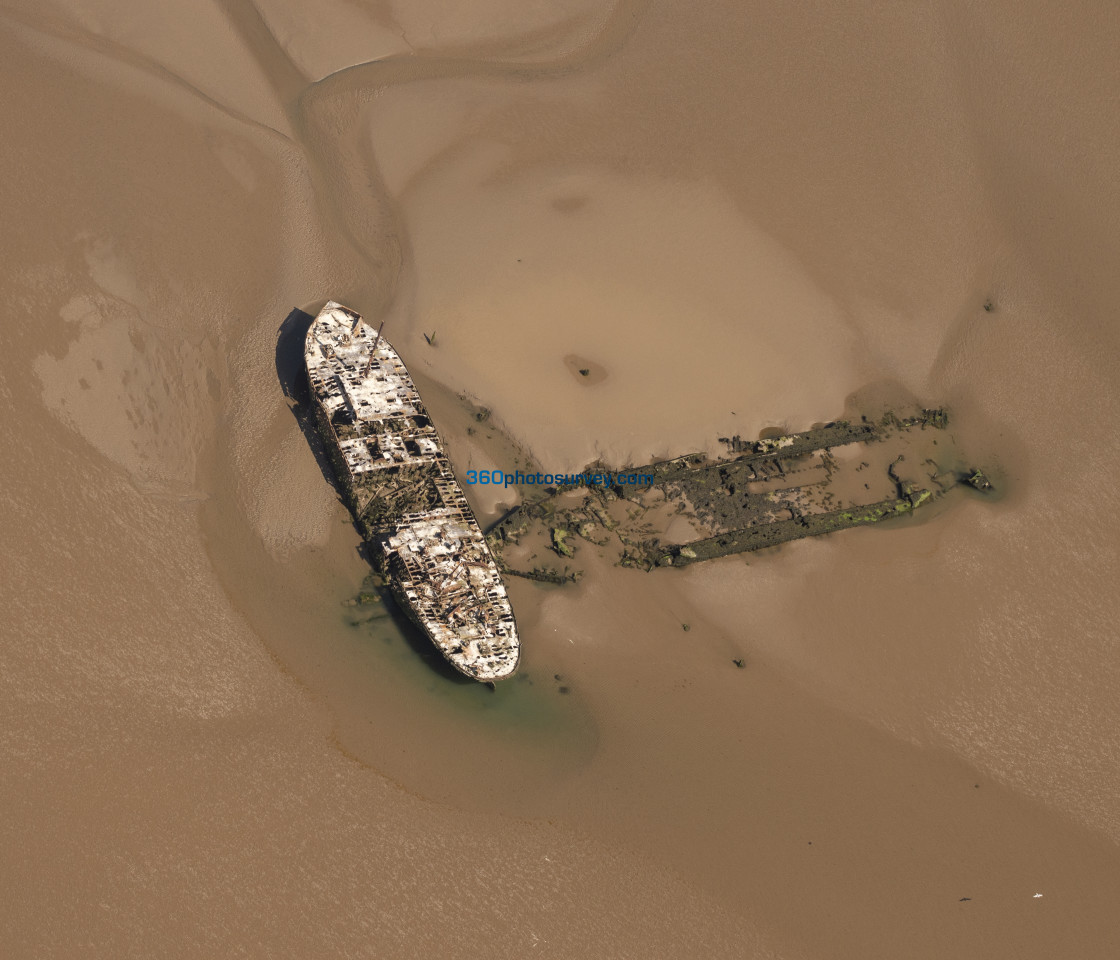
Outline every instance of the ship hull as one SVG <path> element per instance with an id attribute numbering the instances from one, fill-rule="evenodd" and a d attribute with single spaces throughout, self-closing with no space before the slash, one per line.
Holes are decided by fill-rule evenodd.
<path id="1" fill-rule="evenodd" d="M 516 624 L 501 575 L 443 450 L 443 445 L 398 354 L 357 313 L 332 301 L 323 308 L 306 335 L 305 359 L 316 424 L 350 510 L 402 608 L 455 669 L 472 679 L 489 683 L 510 676 L 519 665 L 520 647 Z"/>

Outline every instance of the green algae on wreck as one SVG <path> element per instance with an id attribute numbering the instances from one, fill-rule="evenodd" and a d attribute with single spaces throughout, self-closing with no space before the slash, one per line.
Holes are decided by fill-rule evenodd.
<path id="1" fill-rule="evenodd" d="M 993 489 L 984 472 L 957 462 L 952 443 L 944 443 L 949 418 L 943 409 L 925 409 L 906 417 L 890 411 L 876 421 L 834 421 L 803 432 L 746 441 L 740 437 L 720 438 L 729 453 L 714 460 L 698 452 L 626 470 L 652 475 L 653 483 L 644 488 L 559 486 L 509 512 L 488 532 L 488 539 L 505 572 L 559 584 L 578 580 L 566 566 L 562 574 L 538 563 L 531 571 L 518 570 L 523 557 L 535 559 L 548 552 L 565 559 L 577 558 L 580 549 L 614 550 L 616 564 L 646 569 L 681 566 L 907 516 L 938 499 L 961 483 L 986 492 Z M 860 503 L 859 492 L 880 493 L 876 499 Z M 939 447 L 934 432 L 943 438 Z"/>
<path id="2" fill-rule="evenodd" d="M 764 523 L 724 535 L 690 542 L 686 546 L 674 548 L 657 560 L 659 566 L 678 566 L 737 553 L 750 552 L 807 537 L 821 535 L 857 526 L 875 523 L 911 512 L 920 503 L 930 496 L 930 491 L 923 489 L 921 499 L 900 498 L 866 505 L 861 508 L 835 511 Z"/>

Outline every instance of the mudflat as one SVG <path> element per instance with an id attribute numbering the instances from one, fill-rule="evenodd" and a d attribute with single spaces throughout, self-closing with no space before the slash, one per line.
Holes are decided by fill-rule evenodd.
<path id="1" fill-rule="evenodd" d="M 10 957 L 297 955 L 428 957 L 1108 957 L 1120 946 L 1118 623 L 1117 475 L 1120 135 L 1117 12 L 1110 4 L 891 7 L 737 3 L 379 4 L 338 0 L 172 3 L 7 0 L 1 9 L 4 302 L 0 650 L 0 929 Z M 1003 497 L 684 568 L 625 569 L 580 543 L 578 585 L 509 584 L 523 644 L 519 675 L 493 692 L 443 675 L 391 611 L 350 606 L 368 569 L 358 537 L 294 411 L 284 323 L 332 298 L 387 324 L 460 473 L 533 461 L 556 473 L 667 457 L 907 404 L 947 407 L 953 442 L 988 467 Z M 495 522 L 517 499 L 503 488 L 467 488 L 480 521 Z"/>

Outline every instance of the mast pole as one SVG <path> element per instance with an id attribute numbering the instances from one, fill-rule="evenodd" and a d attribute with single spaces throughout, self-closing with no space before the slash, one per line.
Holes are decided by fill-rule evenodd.
<path id="1" fill-rule="evenodd" d="M 370 354 L 363 374 L 363 378 L 368 377 L 376 354 L 376 350 L 385 321 L 383 319 L 380 325 L 370 350 Z"/>

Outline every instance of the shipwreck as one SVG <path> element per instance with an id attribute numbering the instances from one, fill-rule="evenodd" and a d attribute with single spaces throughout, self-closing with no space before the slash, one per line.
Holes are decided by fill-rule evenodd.
<path id="1" fill-rule="evenodd" d="M 518 631 L 501 573 L 445 454 L 439 436 L 402 361 L 392 346 L 354 311 L 331 300 L 323 307 L 308 331 L 305 343 L 305 361 L 317 428 L 322 437 L 346 501 L 398 603 L 457 671 L 483 683 L 509 677 L 518 667 L 520 652 Z"/>

